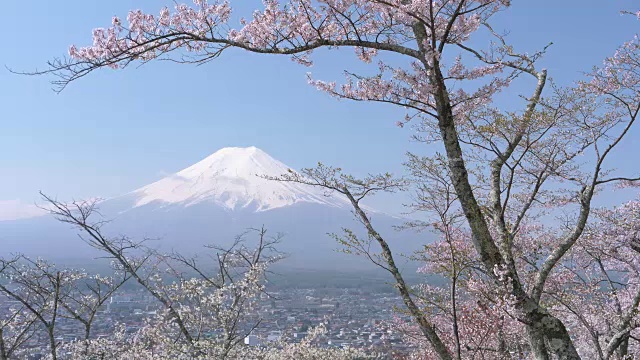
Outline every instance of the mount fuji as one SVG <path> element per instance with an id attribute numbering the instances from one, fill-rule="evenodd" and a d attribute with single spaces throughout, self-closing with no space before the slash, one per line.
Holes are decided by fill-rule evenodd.
<path id="1" fill-rule="evenodd" d="M 134 191 L 129 196 L 135 198 L 134 208 L 154 203 L 161 206 L 176 204 L 186 207 L 202 203 L 211 203 L 228 210 L 250 209 L 259 212 L 290 206 L 299 203 L 308 203 L 340 208 L 348 207 L 347 200 L 311 186 L 267 180 L 265 176 L 276 177 L 286 173 L 291 169 L 273 158 L 263 151 L 255 147 L 240 148 L 236 147 L 228 147 L 220 150 L 201 161 L 173 175 Z"/>
<path id="2" fill-rule="evenodd" d="M 339 194 L 329 193 L 320 188 L 301 184 L 269 180 L 264 177 L 276 177 L 291 171 L 289 167 L 255 147 L 229 147 L 221 149 L 197 163 L 167 177 L 126 194 L 99 203 L 100 213 L 110 221 L 105 231 L 113 235 L 125 234 L 131 238 L 152 238 L 154 246 L 166 250 L 172 249 L 185 253 L 201 253 L 205 244 L 228 245 L 239 234 L 250 228 L 264 227 L 272 234 L 282 233 L 284 237 L 277 249 L 288 254 L 283 263 L 297 268 L 316 269 L 370 269 L 373 265 L 358 257 L 337 252 L 339 245 L 326 234 L 342 232 L 342 228 L 351 228 L 365 238 L 366 233 L 352 215 L 350 203 Z M 52 258 L 71 258 L 78 259 L 96 255 L 74 234 L 78 232 L 46 216 L 37 218 L 0 222 L 0 240 L 5 251 Z M 388 239 L 392 249 L 399 253 L 408 253 L 418 248 L 423 241 L 417 241 L 417 235 L 397 232 L 393 227 L 402 223 L 402 219 L 368 209 L 372 221 Z"/>

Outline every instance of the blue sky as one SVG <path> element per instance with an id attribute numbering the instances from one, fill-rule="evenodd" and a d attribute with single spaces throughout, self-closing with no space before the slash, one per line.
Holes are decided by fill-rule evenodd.
<path id="1" fill-rule="evenodd" d="M 353 50 L 346 50 L 319 52 L 311 69 L 295 64 L 289 58 L 254 55 L 239 51 L 229 51 L 215 61 L 200 67 L 162 62 L 156 62 L 122 71 L 99 71 L 73 84 L 61 94 L 53 93 L 48 77 L 25 77 L 0 69 L 0 201 L 17 200 L 32 204 L 38 197 L 38 189 L 62 198 L 109 197 L 123 194 L 183 168 L 226 146 L 257 146 L 294 168 L 311 166 L 318 161 L 342 167 L 356 174 L 384 171 L 401 172 L 406 150 L 419 151 L 421 145 L 409 142 L 411 130 L 393 125 L 404 116 L 403 110 L 389 106 L 337 101 L 307 85 L 305 74 L 310 70 L 316 78 L 341 80 L 343 69 L 361 69 L 365 66 L 354 60 Z M 619 10 L 634 9 L 632 1 L 522 1 L 513 1 L 513 9 L 498 16 L 496 28 L 510 30 L 509 40 L 520 50 L 532 52 L 550 42 L 555 42 L 542 63 L 559 83 L 568 84 L 614 51 L 616 47 L 637 32 L 639 23 L 630 16 L 620 16 Z M 166 2 L 161 1 L 119 0 L 94 2 L 69 1 L 13 1 L 4 3 L 0 32 L 4 35 L 0 63 L 17 70 L 32 70 L 45 67 L 46 60 L 65 55 L 69 44 L 88 45 L 93 27 L 108 26 L 112 15 L 126 17 L 127 10 L 140 7 L 155 12 Z M 249 17 L 252 9 L 260 7 L 260 1 L 231 1 L 239 5 L 237 13 Z M 401 201 L 382 197 L 377 206 L 398 210 Z M 640 146 L 628 142 L 623 150 L 628 154 L 640 152 Z M 627 169 L 634 164 L 631 156 L 620 159 L 617 165 Z"/>

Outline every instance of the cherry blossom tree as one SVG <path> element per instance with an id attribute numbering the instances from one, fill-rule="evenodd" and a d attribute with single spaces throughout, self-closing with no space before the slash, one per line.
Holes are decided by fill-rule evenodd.
<path id="1" fill-rule="evenodd" d="M 46 331 L 46 337 L 53 360 L 57 359 L 57 344 L 55 338 L 55 326 L 59 313 L 58 308 L 63 288 L 68 288 L 67 284 L 79 279 L 76 274 L 64 273 L 50 270 L 51 265 L 41 260 L 35 261 L 26 258 L 27 264 L 23 264 L 19 261 L 22 257 L 18 257 L 8 260 L 2 260 L 1 265 L 3 277 L 11 283 L 0 285 L 0 290 L 9 297 L 21 303 Z M 15 284 L 15 289 L 9 287 Z"/>
<path id="2" fill-rule="evenodd" d="M 572 252 L 560 271 L 564 281 L 562 286 L 555 285 L 549 292 L 549 296 L 556 302 L 555 306 L 559 312 L 565 312 L 568 319 L 575 324 L 575 335 L 583 345 L 582 349 L 589 358 L 600 359 L 624 359 L 640 350 L 637 330 L 640 325 L 638 314 L 640 299 L 640 276 L 638 242 L 640 238 L 640 205 L 636 199 L 614 209 L 598 209 L 595 214 L 597 219 L 585 230 L 585 236 Z"/>
<path id="3" fill-rule="evenodd" d="M 275 249 L 282 236 L 268 236 L 266 229 L 251 229 L 237 237 L 230 247 L 206 246 L 210 256 L 188 257 L 176 252 L 162 254 L 146 245 L 144 240 L 137 241 L 124 237 L 111 237 L 104 234 L 103 226 L 106 222 L 99 216 L 96 200 L 66 203 L 44 196 L 50 207 L 50 212 L 61 221 L 73 225 L 80 230 L 84 241 L 112 260 L 117 272 L 123 274 L 124 281 L 133 279 L 161 305 L 155 316 L 146 319 L 146 324 L 133 334 L 128 334 L 121 323 L 110 336 L 105 338 L 86 337 L 80 340 L 57 344 L 49 357 L 55 360 L 60 353 L 71 359 L 248 359 L 363 359 L 371 357 L 356 349 L 326 349 L 318 346 L 317 341 L 325 331 L 321 326 L 310 332 L 310 336 L 297 344 L 281 342 L 262 347 L 243 346 L 242 341 L 260 325 L 261 320 L 256 311 L 259 299 L 265 292 L 267 268 L 284 256 Z M 87 317 L 84 302 L 75 301 L 61 305 L 67 315 L 85 325 Z M 251 245 L 246 238 L 253 234 L 258 239 Z M 96 312 L 92 307 L 88 315 L 91 320 Z M 107 293 L 109 297 L 117 288 Z"/>
<path id="4" fill-rule="evenodd" d="M 127 276 L 116 278 L 97 275 L 89 275 L 83 271 L 61 268 L 41 259 L 34 260 L 20 255 L 10 259 L 0 259 L 0 275 L 7 284 L 0 284 L 0 292 L 7 298 L 18 305 L 9 310 L 8 318 L 4 320 L 2 335 L 9 336 L 2 339 L 2 348 L 5 358 L 10 358 L 18 350 L 25 351 L 21 347 L 29 339 L 40 334 L 43 328 L 52 360 L 57 358 L 59 343 L 56 339 L 58 321 L 63 318 L 69 318 L 80 322 L 84 328 L 84 341 L 91 337 L 91 330 L 96 314 L 103 304 L 128 280 Z"/>
<path id="5" fill-rule="evenodd" d="M 578 359 L 583 350 L 579 349 L 565 313 L 557 309 L 558 299 L 549 293 L 563 281 L 565 263 L 581 249 L 596 194 L 610 184 L 638 182 L 638 174 L 617 174 L 608 164 L 636 121 L 640 104 L 638 38 L 631 39 L 574 88 L 560 88 L 549 84 L 547 71 L 536 64 L 547 48 L 528 54 L 517 51 L 492 25 L 492 15 L 509 8 L 509 0 L 290 0 L 283 5 L 274 0 L 264 0 L 264 9 L 255 11 L 251 20 L 241 19 L 238 28 L 232 26 L 232 8 L 228 1 L 193 0 L 193 4 L 177 4 L 173 10 L 164 8 L 156 15 L 137 10 L 129 12 L 126 23 L 114 16 L 110 28 L 94 30 L 92 46 L 70 48 L 68 57 L 52 61 L 47 71 L 60 77 L 55 82 L 59 89 L 99 68 L 122 68 L 131 64 L 161 58 L 188 63 L 203 63 L 213 60 L 232 47 L 256 53 L 288 55 L 303 65 L 311 66 L 313 49 L 350 47 L 365 64 L 379 58 L 377 75 L 369 76 L 348 72 L 342 85 L 309 77 L 310 84 L 339 98 L 387 103 L 407 109 L 407 116 L 399 125 L 414 124 L 418 140 L 437 144 L 445 153 L 433 157 L 443 163 L 467 235 L 462 242 L 473 245 L 475 259 L 483 269 L 475 281 L 489 288 L 502 312 L 522 325 L 529 343 L 528 351 L 535 359 Z M 370 235 L 382 249 L 382 261 L 373 260 L 391 270 L 404 302 L 439 359 L 461 358 L 461 339 L 455 340 L 453 349 L 428 313 L 422 312 L 393 265 L 386 241 L 367 220 L 366 212 L 356 205 L 361 195 L 380 189 L 377 185 L 384 177 L 363 183 L 338 176 L 339 183 L 319 183 L 347 195 Z M 509 112 L 496 108 L 491 98 L 517 78 L 532 85 L 529 94 L 512 102 L 522 104 L 521 110 Z M 623 353 L 630 335 L 611 342 L 614 352 Z M 387 55 L 402 56 L 410 65 L 400 67 L 385 61 Z M 483 48 L 469 39 L 476 32 L 491 38 Z M 374 186 L 357 196 L 352 189 L 363 184 Z M 457 286 L 452 286 L 449 302 L 453 303 Z M 453 329 L 453 338 L 460 338 L 461 328 Z M 178 321 L 185 337 L 189 337 L 187 328 Z M 456 279 L 464 272 L 454 266 Z M 178 310 L 169 307 L 173 317 L 177 319 Z M 423 178 L 428 187 L 433 179 Z M 546 228 L 540 224 L 554 223 Z"/>
<path id="6" fill-rule="evenodd" d="M 118 327 L 112 337 L 92 340 L 88 342 L 90 357 L 97 359 L 130 359 L 153 360 L 186 359 L 206 359 L 219 358 L 220 347 L 209 345 L 202 348 L 205 352 L 199 355 L 187 357 L 174 346 L 166 336 L 165 328 L 157 328 L 151 323 L 139 330 L 132 336 L 127 335 L 123 326 Z M 347 348 L 324 348 L 317 346 L 316 342 L 327 331 L 321 326 L 309 330 L 309 335 L 299 343 L 279 343 L 264 347 L 236 347 L 226 357 L 230 359 L 281 360 L 333 360 L 374 359 L 374 357 L 366 354 L 359 350 Z M 70 343 L 62 345 L 70 359 L 86 359 L 85 344 Z"/>
<path id="7" fill-rule="evenodd" d="M 340 168 L 328 167 L 320 163 L 315 169 L 305 169 L 300 173 L 292 171 L 279 177 L 267 178 L 275 181 L 292 182 L 321 187 L 328 190 L 337 192 L 345 196 L 353 207 L 356 219 L 367 229 L 367 238 L 360 237 L 350 229 L 343 229 L 344 235 L 333 234 L 334 238 L 344 245 L 348 253 L 365 256 L 373 263 L 391 274 L 404 304 L 424 336 L 433 347 L 438 355 L 450 359 L 449 351 L 428 315 L 422 312 L 411 293 L 410 289 L 397 266 L 387 240 L 376 229 L 372 223 L 371 219 L 361 205 L 362 199 L 377 192 L 392 192 L 400 189 L 405 185 L 404 181 L 394 179 L 390 174 L 372 175 L 362 179 L 357 179 L 350 175 L 344 174 Z M 378 243 L 380 250 L 379 254 L 370 247 L 372 242 Z"/>
<path id="8" fill-rule="evenodd" d="M 0 360 L 6 360 L 27 355 L 27 350 L 24 346 L 26 342 L 33 338 L 36 334 L 36 324 L 37 318 L 34 316 L 23 306 L 12 304 L 2 310 L 2 317 L 0 320 Z M 4 296 L 3 299 L 8 300 Z"/>
<path id="9" fill-rule="evenodd" d="M 281 236 L 266 236 L 266 229 L 251 229 L 237 237 L 230 247 L 208 246 L 211 256 L 187 257 L 179 253 L 161 254 L 145 245 L 145 241 L 136 241 L 123 237 L 108 237 L 103 232 L 104 219 L 97 217 L 96 201 L 87 201 L 64 203 L 45 196 L 50 206 L 49 210 L 60 220 L 80 229 L 86 242 L 112 260 L 115 276 L 89 275 L 85 271 L 62 268 L 41 259 L 33 259 L 20 255 L 0 260 L 0 293 L 7 307 L 0 310 L 0 359 L 22 358 L 46 350 L 46 359 L 246 359 L 373 359 L 376 355 L 367 355 L 363 351 L 349 348 L 325 348 L 319 345 L 326 331 L 322 325 L 312 329 L 302 342 L 290 343 L 283 340 L 260 347 L 245 346 L 241 343 L 261 322 L 256 306 L 265 291 L 267 267 L 284 256 L 274 248 Z M 96 337 L 91 331 L 98 312 L 103 310 L 105 304 L 128 280 L 133 280 L 158 301 L 159 309 L 153 315 L 145 318 L 145 325 L 132 334 L 127 331 L 125 324 L 116 324 L 111 335 Z M 66 319 L 84 329 L 84 335 L 70 342 L 59 339 L 61 319 Z M 258 239 L 251 246 L 245 238 L 255 234 Z"/>
<path id="10" fill-rule="evenodd" d="M 162 305 L 162 310 L 152 327 L 153 332 L 164 334 L 150 336 L 163 344 L 162 353 L 213 357 L 222 359 L 232 357 L 230 353 L 260 322 L 248 326 L 255 301 L 264 289 L 263 281 L 266 268 L 281 257 L 273 248 L 279 241 L 279 237 L 268 237 L 265 229 L 255 229 L 259 239 L 254 250 L 245 246 L 244 234 L 238 237 L 232 246 L 225 248 L 211 247 L 212 258 L 205 259 L 214 265 L 215 273 L 206 271 L 206 264 L 194 257 L 189 258 L 177 253 L 161 254 L 146 245 L 145 240 L 137 241 L 124 237 L 109 237 L 103 233 L 104 220 L 96 217 L 96 201 L 64 203 L 43 195 L 45 200 L 50 204 L 51 212 L 59 220 L 72 225 L 79 229 L 85 242 L 112 260 L 117 270 L 134 280 Z M 206 332 L 222 330 L 221 336 L 212 339 L 205 336 Z M 178 280 L 167 283 L 168 276 Z"/>

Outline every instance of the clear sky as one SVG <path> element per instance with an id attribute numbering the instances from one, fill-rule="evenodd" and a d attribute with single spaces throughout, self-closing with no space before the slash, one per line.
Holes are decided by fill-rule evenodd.
<path id="1" fill-rule="evenodd" d="M 343 69 L 361 69 L 364 65 L 354 61 L 353 51 L 346 50 L 317 53 L 314 67 L 309 69 L 296 64 L 288 58 L 253 55 L 239 51 L 229 51 L 215 61 L 200 67 L 162 62 L 156 62 L 123 71 L 99 71 L 73 84 L 61 94 L 53 93 L 47 77 L 18 76 L 0 68 L 0 204 L 33 203 L 38 197 L 38 189 L 63 198 L 112 197 L 128 192 L 196 162 L 222 147 L 255 145 L 293 168 L 312 166 L 318 161 L 338 166 L 357 174 L 384 171 L 401 172 L 406 150 L 419 150 L 420 146 L 409 142 L 411 130 L 393 125 L 404 116 L 403 110 L 389 106 L 337 101 L 307 85 L 305 74 L 310 70 L 316 78 L 341 80 Z M 636 33 L 640 23 L 629 16 L 620 16 L 619 10 L 637 10 L 633 1 L 559 0 L 515 1 L 511 10 L 499 15 L 496 27 L 511 31 L 509 38 L 519 50 L 533 52 L 553 40 L 553 45 L 543 63 L 558 82 L 568 84 L 614 51 L 616 47 Z M 70 44 L 88 45 L 93 27 L 109 26 L 112 15 L 126 16 L 127 9 L 140 8 L 156 13 L 165 2 L 133 0 L 92 1 L 67 0 L 63 1 L 4 1 L 0 31 L 3 35 L 0 63 L 17 70 L 32 70 L 45 67 L 46 60 L 65 55 Z M 232 0 L 241 15 L 249 18 L 252 9 L 262 7 L 257 0 Z M 624 150 L 628 155 L 640 153 L 640 145 L 628 141 Z M 638 155 L 619 159 L 619 167 L 630 168 Z M 378 206 L 387 206 L 398 210 L 399 202 L 383 197 Z"/>

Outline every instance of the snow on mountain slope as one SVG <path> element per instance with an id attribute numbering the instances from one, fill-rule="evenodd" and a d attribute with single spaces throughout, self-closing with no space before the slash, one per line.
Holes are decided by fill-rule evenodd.
<path id="1" fill-rule="evenodd" d="M 179 172 L 137 190 L 130 194 L 136 198 L 134 208 L 152 203 L 158 203 L 162 206 L 178 204 L 184 206 L 189 206 L 204 202 L 212 202 L 230 210 L 247 208 L 257 211 L 264 211 L 299 203 L 314 203 L 343 208 L 348 206 L 347 200 L 335 194 L 327 194 L 322 188 L 293 183 L 287 183 L 264 179 L 260 176 L 279 176 L 288 172 L 290 168 L 256 147 L 241 148 L 237 147 L 228 147 L 220 150 L 201 161 Z"/>

